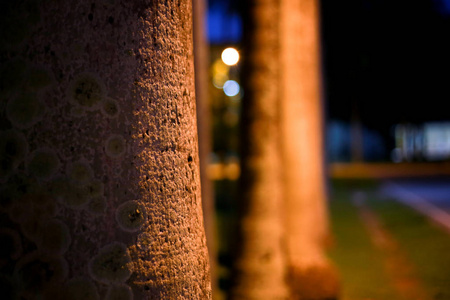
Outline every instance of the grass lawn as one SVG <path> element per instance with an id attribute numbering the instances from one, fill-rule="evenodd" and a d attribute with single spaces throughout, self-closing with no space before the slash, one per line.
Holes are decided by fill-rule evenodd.
<path id="1" fill-rule="evenodd" d="M 397 202 L 379 198 L 377 191 L 378 183 L 374 181 L 360 180 L 334 180 L 331 185 L 330 202 L 330 221 L 334 242 L 328 253 L 330 258 L 340 273 L 342 286 L 341 300 L 397 300 L 401 299 L 389 278 L 385 266 L 385 254 L 374 245 L 364 223 L 358 214 L 358 209 L 352 204 L 352 196 L 355 191 L 363 191 L 367 197 L 367 204 L 378 217 L 383 227 L 398 243 L 408 262 L 412 264 L 417 276 L 432 299 L 450 299 L 450 235 L 431 223 L 424 217 L 411 209 Z M 215 186 L 217 195 L 217 213 L 219 262 L 219 285 L 224 296 L 228 292 L 230 281 L 230 268 L 232 264 L 232 256 L 233 242 L 236 232 L 236 200 L 237 188 L 235 182 L 227 181 L 217 181 Z"/>
<path id="2" fill-rule="evenodd" d="M 334 244 L 329 252 L 329 257 L 334 263 L 340 273 L 342 289 L 341 300 L 386 299 L 396 299 L 396 294 L 385 273 L 382 254 L 372 243 L 365 227 L 358 215 L 356 207 L 351 202 L 353 190 L 373 190 L 373 184 L 366 182 L 334 182 L 332 189 L 331 200 L 329 205 L 332 231 L 334 238 Z"/>
<path id="3" fill-rule="evenodd" d="M 407 253 L 409 259 L 415 266 L 418 276 L 423 282 L 429 293 L 433 299 L 450 299 L 450 235 L 431 223 L 423 216 L 411 209 L 399 203 L 392 201 L 377 201 L 373 199 L 370 203 L 374 210 L 380 217 L 386 229 L 390 231 Z"/>
<path id="4" fill-rule="evenodd" d="M 380 299 L 400 299 L 396 292 L 385 271 L 383 253 L 374 246 L 363 223 L 357 213 L 357 208 L 351 203 L 352 195 L 356 190 L 366 192 L 368 205 L 378 217 L 383 227 L 397 242 L 414 269 L 418 278 L 432 299 L 450 299 L 450 235 L 431 223 L 423 216 L 409 208 L 395 201 L 380 199 L 376 192 L 377 182 L 340 180 L 333 182 L 330 205 L 330 213 L 332 230 L 336 244 L 329 250 L 329 256 L 340 271 L 343 290 L 341 299 L 347 300 Z"/>

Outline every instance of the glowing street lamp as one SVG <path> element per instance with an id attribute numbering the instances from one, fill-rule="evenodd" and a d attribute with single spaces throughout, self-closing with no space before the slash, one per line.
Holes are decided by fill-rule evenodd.
<path id="1" fill-rule="evenodd" d="M 239 54 L 237 50 L 233 48 L 227 48 L 222 52 L 221 56 L 222 60 L 225 64 L 230 66 L 233 65 L 237 64 L 237 63 L 239 60 Z"/>

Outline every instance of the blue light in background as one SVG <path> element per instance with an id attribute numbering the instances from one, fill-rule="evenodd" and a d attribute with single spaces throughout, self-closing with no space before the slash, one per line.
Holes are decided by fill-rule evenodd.
<path id="1" fill-rule="evenodd" d="M 446 15 L 450 15 L 450 0 L 434 0 L 435 4 L 436 4 L 437 8 L 441 14 Z"/>
<path id="2" fill-rule="evenodd" d="M 450 14 L 450 0 L 442 0 L 442 2 L 443 10 L 448 14 Z"/>
<path id="3" fill-rule="evenodd" d="M 207 19 L 208 29 L 207 33 L 208 39 L 210 44 L 216 44 L 239 43 L 242 37 L 242 21 L 240 15 L 235 12 L 229 12 L 223 3 L 218 2 L 214 5 L 209 7 Z"/>
<path id="4" fill-rule="evenodd" d="M 240 90 L 240 86 L 236 81 L 232 80 L 229 80 L 225 82 L 223 86 L 223 90 L 226 95 L 230 97 L 236 96 L 239 92 Z"/>

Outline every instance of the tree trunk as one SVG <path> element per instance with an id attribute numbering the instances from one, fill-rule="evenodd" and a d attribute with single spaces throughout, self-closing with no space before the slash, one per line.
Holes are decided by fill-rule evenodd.
<path id="1" fill-rule="evenodd" d="M 292 295 L 293 299 L 330 299 L 336 296 L 336 279 L 325 256 L 324 242 L 329 233 L 326 201 L 326 192 L 324 168 L 323 130 L 322 107 L 320 92 L 320 62 L 318 8 L 318 1 L 302 0 L 284 0 L 282 12 L 282 56 L 283 60 L 282 97 L 282 110 L 281 117 L 283 137 L 284 195 L 286 206 L 286 228 L 287 256 Z"/>
<path id="2" fill-rule="evenodd" d="M 280 76 L 278 28 L 279 6 L 280 1 L 274 0 L 247 1 L 246 14 L 243 19 L 246 23 L 244 40 L 245 46 L 243 57 L 243 70 L 248 71 L 242 76 L 245 95 L 242 108 L 241 179 L 240 185 L 242 210 L 240 221 L 240 239 L 238 244 L 240 248 L 235 261 L 234 285 L 231 294 L 232 299 L 284 299 L 287 295 L 287 290 L 285 284 L 285 275 L 283 251 L 281 244 L 282 234 L 281 211 L 282 207 L 281 180 L 281 165 L 279 149 L 279 113 L 278 109 L 279 93 L 278 81 Z"/>
<path id="3" fill-rule="evenodd" d="M 215 210 L 214 194 L 212 182 L 208 176 L 208 166 L 210 162 L 210 154 L 212 150 L 211 123 L 211 115 L 209 101 L 208 89 L 209 79 L 208 75 L 209 55 L 208 45 L 205 32 L 206 26 L 204 21 L 206 16 L 207 4 L 205 0 L 193 0 L 194 45 L 195 79 L 197 114 L 199 145 L 200 169 L 201 184 L 202 204 L 207 243 L 210 262 L 212 290 L 213 290 L 213 299 L 218 287 L 217 276 L 216 272 L 217 250 L 215 241 L 216 233 Z"/>
<path id="4" fill-rule="evenodd" d="M 194 90 L 191 8 L 191 1 L 81 1 L 42 1 L 10 2 L 1 11 L 1 92 L 0 117 L 1 244 L 6 247 L 0 260 L 1 285 L 7 288 L 11 296 L 28 299 L 210 299 L 211 295 L 207 253 L 202 217 Z"/>

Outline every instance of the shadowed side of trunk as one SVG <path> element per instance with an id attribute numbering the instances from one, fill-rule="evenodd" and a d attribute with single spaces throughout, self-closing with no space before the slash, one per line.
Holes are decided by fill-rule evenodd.
<path id="1" fill-rule="evenodd" d="M 13 246 L 6 260 L 2 259 L 1 280 L 9 287 L 13 295 L 25 299 L 114 299 L 211 299 L 208 261 L 202 216 L 194 91 L 191 1 L 80 1 L 49 1 L 12 3 L 1 13 L 1 78 L 0 135 L 2 170 L 0 176 L 2 201 L 1 216 L 2 236 L 8 236 Z"/>
<path id="2" fill-rule="evenodd" d="M 195 78 L 197 113 L 199 144 L 200 169 L 201 185 L 202 203 L 206 236 L 210 261 L 212 289 L 214 295 L 218 287 L 216 266 L 217 262 L 217 248 L 215 240 L 216 236 L 215 206 L 213 186 L 212 182 L 208 177 L 208 166 L 210 162 L 210 154 L 212 150 L 211 115 L 211 111 L 209 103 L 208 87 L 209 81 L 208 74 L 209 56 L 208 43 L 206 39 L 206 25 L 204 21 L 206 16 L 207 4 L 205 0 L 193 0 L 194 46 Z"/>
<path id="3" fill-rule="evenodd" d="M 232 299 L 283 299 L 287 296 L 285 282 L 284 258 L 281 242 L 282 237 L 281 214 L 282 204 L 279 144 L 279 89 L 278 82 L 280 74 L 279 63 L 279 38 L 278 33 L 279 1 L 258 1 L 247 1 L 244 18 L 245 26 L 243 61 L 243 84 L 245 93 L 242 110 L 241 169 L 241 209 L 239 251 L 236 259 L 234 277 L 235 283 L 231 292 Z"/>

